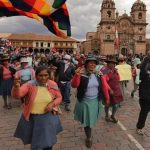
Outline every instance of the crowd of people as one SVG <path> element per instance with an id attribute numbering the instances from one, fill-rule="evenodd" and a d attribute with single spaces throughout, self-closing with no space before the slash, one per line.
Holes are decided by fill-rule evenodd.
<path id="1" fill-rule="evenodd" d="M 118 119 L 116 113 L 123 100 L 125 100 L 125 89 L 130 79 L 133 79 L 134 88 L 131 92 L 131 98 L 133 98 L 135 93 L 139 88 L 139 103 L 141 108 L 137 124 L 137 134 L 144 135 L 143 130 L 150 107 L 150 51 L 147 52 L 147 56 L 137 54 L 133 56 L 130 55 L 126 57 L 122 55 L 107 56 L 95 55 L 92 52 L 87 55 L 78 53 L 72 54 L 54 52 L 46 53 L 31 53 L 27 50 L 23 50 L 16 53 L 13 51 L 7 51 L 2 53 L 0 59 L 0 95 L 2 96 L 4 103 L 4 109 L 12 109 L 12 104 L 11 96 L 21 100 L 21 104 L 23 108 L 23 112 L 18 123 L 14 136 L 21 139 L 24 144 L 31 144 L 32 150 L 36 150 L 40 149 L 45 150 L 52 150 L 53 145 L 56 143 L 56 135 L 63 130 L 59 117 L 61 113 L 60 105 L 64 104 L 64 110 L 70 113 L 71 109 L 70 101 L 71 88 L 76 88 L 77 90 L 76 97 L 77 99 L 74 110 L 74 119 L 78 121 L 83 125 L 86 137 L 85 143 L 88 148 L 92 148 L 92 128 L 100 117 L 103 108 L 102 105 L 104 105 L 105 117 L 106 122 L 118 123 Z M 112 111 L 110 115 L 109 108 L 112 107 Z"/>

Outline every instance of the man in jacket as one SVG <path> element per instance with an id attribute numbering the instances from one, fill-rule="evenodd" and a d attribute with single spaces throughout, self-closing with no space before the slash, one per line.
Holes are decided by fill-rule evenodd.
<path id="1" fill-rule="evenodd" d="M 144 128 L 146 119 L 150 110 L 150 51 L 148 51 L 147 56 L 142 63 L 141 66 L 140 79 L 141 81 L 139 85 L 139 103 L 141 108 L 137 124 L 136 127 L 137 125 L 137 133 L 141 135 L 144 135 L 144 133 L 142 129 Z"/>
<path id="2" fill-rule="evenodd" d="M 69 107 L 70 101 L 70 96 L 71 84 L 70 82 L 72 78 L 75 73 L 75 70 L 73 64 L 71 62 L 71 56 L 67 54 L 65 56 L 64 54 L 63 61 L 58 62 L 57 65 L 57 69 L 56 73 L 58 76 L 58 83 L 60 90 L 62 94 L 63 100 L 65 106 L 65 110 L 68 111 L 70 111 L 70 105 Z"/>

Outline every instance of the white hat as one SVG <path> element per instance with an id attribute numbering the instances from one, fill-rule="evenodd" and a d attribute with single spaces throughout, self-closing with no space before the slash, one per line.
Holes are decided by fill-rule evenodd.
<path id="1" fill-rule="evenodd" d="M 21 58 L 21 63 L 28 63 L 28 62 L 27 58 Z"/>
<path id="2" fill-rule="evenodd" d="M 136 65 L 142 64 L 141 63 L 140 59 L 139 61 L 136 62 Z"/>
<path id="3" fill-rule="evenodd" d="M 69 60 L 71 59 L 71 56 L 67 54 L 66 55 L 65 54 L 63 58 Z"/>

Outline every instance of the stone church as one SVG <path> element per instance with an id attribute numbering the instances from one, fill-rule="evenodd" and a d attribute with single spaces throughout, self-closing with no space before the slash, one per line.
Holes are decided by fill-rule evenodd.
<path id="1" fill-rule="evenodd" d="M 97 27 L 97 31 L 95 32 L 88 32 L 86 36 L 86 41 L 82 41 L 81 51 L 86 52 L 94 51 L 103 55 L 117 54 L 121 54 L 125 55 L 129 54 L 144 53 L 146 52 L 146 28 L 148 24 L 147 25 L 146 19 L 146 15 L 147 9 L 146 11 L 146 6 L 142 0 L 139 0 L 135 1 L 131 8 L 130 17 L 125 11 L 123 15 L 119 15 L 118 11 L 116 9 L 114 0 L 103 0 L 101 7 L 100 14 L 101 18 L 100 22 Z"/>

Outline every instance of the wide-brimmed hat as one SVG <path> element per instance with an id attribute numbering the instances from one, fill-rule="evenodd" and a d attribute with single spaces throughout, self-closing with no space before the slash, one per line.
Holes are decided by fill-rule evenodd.
<path id="1" fill-rule="evenodd" d="M 117 60 L 115 58 L 112 58 L 108 59 L 104 62 L 109 63 L 113 63 L 117 64 Z"/>
<path id="2" fill-rule="evenodd" d="M 9 55 L 2 55 L 0 59 L 1 61 L 10 60 L 10 59 Z"/>
<path id="3" fill-rule="evenodd" d="M 90 61 L 95 61 L 97 66 L 99 63 L 99 62 L 96 57 L 90 54 L 91 55 L 88 55 L 85 61 L 85 65 L 86 64 Z"/>

